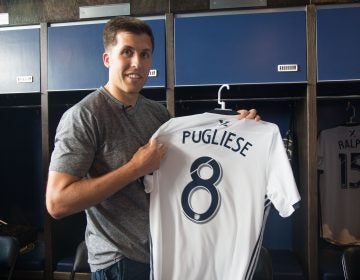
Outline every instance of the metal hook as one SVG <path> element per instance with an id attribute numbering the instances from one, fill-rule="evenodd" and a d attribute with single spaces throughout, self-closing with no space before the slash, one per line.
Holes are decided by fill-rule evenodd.
<path id="1" fill-rule="evenodd" d="M 352 109 L 352 115 L 350 117 L 349 122 L 352 123 L 354 118 L 355 118 L 356 114 L 356 109 L 354 105 L 352 105 L 350 101 L 347 104 L 346 111 L 350 111 L 348 110 Z"/>
<path id="2" fill-rule="evenodd" d="M 221 101 L 221 93 L 223 88 L 226 87 L 228 91 L 230 88 L 231 87 L 227 84 L 225 84 L 221 86 L 218 91 L 218 104 L 221 105 L 221 109 L 223 110 L 227 109 L 225 107 L 225 102 L 223 101 Z"/>

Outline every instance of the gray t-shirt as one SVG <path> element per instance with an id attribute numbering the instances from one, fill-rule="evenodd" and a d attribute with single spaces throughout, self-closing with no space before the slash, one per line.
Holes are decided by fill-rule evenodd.
<path id="1" fill-rule="evenodd" d="M 120 102 L 109 94 L 104 88 L 100 88 L 89 95 L 65 112 L 58 126 L 55 139 L 55 147 L 51 157 L 49 170 L 68 173 L 83 178 L 90 178 L 99 176 L 109 172 L 123 165 L 129 161 L 138 148 L 146 144 L 154 132 L 165 122 L 169 119 L 170 115 L 164 106 L 140 95 L 135 108 L 127 108 Z M 85 237 L 89 254 L 89 261 L 92 271 L 105 268 L 124 257 L 137 261 L 149 263 L 149 200 L 142 183 L 138 180 L 130 184 L 109 198 L 94 206 L 86 209 L 87 225 Z"/>

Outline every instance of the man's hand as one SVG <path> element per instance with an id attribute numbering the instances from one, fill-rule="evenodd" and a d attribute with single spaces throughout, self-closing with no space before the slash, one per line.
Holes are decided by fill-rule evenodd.
<path id="1" fill-rule="evenodd" d="M 255 119 L 257 121 L 261 120 L 261 118 L 257 113 L 256 109 L 252 109 L 248 110 L 244 109 L 241 109 L 237 111 L 239 114 L 239 119 Z"/>
<path id="2" fill-rule="evenodd" d="M 149 174 L 158 169 L 159 169 L 161 160 L 165 157 L 167 149 L 165 146 L 154 139 L 151 139 L 147 144 L 139 148 L 132 158 L 130 162 L 134 167 L 135 165 L 138 172 L 139 177 Z"/>

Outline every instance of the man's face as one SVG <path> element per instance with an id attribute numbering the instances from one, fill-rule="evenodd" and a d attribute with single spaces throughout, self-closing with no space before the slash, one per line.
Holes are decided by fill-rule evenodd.
<path id="1" fill-rule="evenodd" d="M 120 32 L 116 35 L 117 43 L 106 50 L 103 56 L 105 66 L 109 68 L 109 86 L 115 89 L 122 94 L 137 94 L 143 87 L 148 77 L 152 62 L 152 45 L 150 37 L 146 34 L 137 35 L 129 32 Z"/>

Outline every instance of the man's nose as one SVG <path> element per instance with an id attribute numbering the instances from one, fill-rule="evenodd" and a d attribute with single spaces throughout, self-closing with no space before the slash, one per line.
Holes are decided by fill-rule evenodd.
<path id="1" fill-rule="evenodd" d="M 133 67 L 138 68 L 140 64 L 140 56 L 138 54 L 134 54 L 132 58 L 131 65 Z"/>

